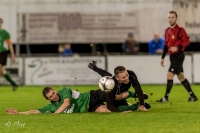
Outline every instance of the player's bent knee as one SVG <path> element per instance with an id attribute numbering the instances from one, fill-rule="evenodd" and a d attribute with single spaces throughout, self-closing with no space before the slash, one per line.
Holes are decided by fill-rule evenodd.
<path id="1" fill-rule="evenodd" d="M 95 111 L 97 113 L 107 112 L 111 112 L 112 111 L 108 110 L 106 105 L 102 105 L 98 107 Z"/>

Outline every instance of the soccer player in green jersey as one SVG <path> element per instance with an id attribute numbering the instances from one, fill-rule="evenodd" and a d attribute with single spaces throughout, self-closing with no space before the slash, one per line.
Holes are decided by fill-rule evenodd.
<path id="1" fill-rule="evenodd" d="M 10 77 L 6 72 L 5 67 L 5 66 L 7 62 L 8 49 L 9 50 L 10 50 L 11 56 L 11 60 L 14 64 L 15 60 L 15 56 L 13 46 L 11 42 L 10 35 L 6 30 L 2 29 L 3 19 L 0 18 L 0 75 L 2 75 L 13 87 L 13 91 L 15 91 L 16 90 L 18 86 Z M 8 48 L 7 47 L 8 45 Z"/>
<path id="2" fill-rule="evenodd" d="M 92 112 L 110 112 L 104 104 L 103 102 L 107 101 L 106 100 L 106 92 L 104 92 L 100 90 L 93 90 L 89 92 L 82 93 L 69 89 L 71 88 L 66 88 L 66 87 L 61 90 L 57 92 L 52 88 L 50 87 L 45 87 L 42 92 L 42 93 L 45 98 L 51 102 L 51 103 L 41 108 L 39 108 L 36 110 L 31 110 L 23 112 L 19 112 L 15 109 L 10 108 L 5 111 L 9 114 L 31 114 L 50 113 L 58 114 L 61 113 L 73 113 Z M 133 104 L 129 106 L 125 105 L 119 106 L 119 109 L 122 111 L 130 111 L 137 110 L 138 106 L 138 104 Z"/>

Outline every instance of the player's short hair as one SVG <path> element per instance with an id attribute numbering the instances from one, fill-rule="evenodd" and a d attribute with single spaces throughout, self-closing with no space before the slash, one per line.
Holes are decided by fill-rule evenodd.
<path id="1" fill-rule="evenodd" d="M 42 92 L 43 96 L 47 99 L 49 98 L 46 96 L 47 92 L 48 94 L 50 90 L 54 90 L 53 89 L 52 87 L 45 87 Z"/>
<path id="2" fill-rule="evenodd" d="M 176 18 L 178 17 L 178 13 L 176 11 L 172 10 L 168 12 L 170 13 L 168 14 L 175 14 Z"/>
<path id="3" fill-rule="evenodd" d="M 1 18 L 0 17 L 0 22 L 3 23 L 3 19 Z"/>
<path id="4" fill-rule="evenodd" d="M 115 77 L 116 76 L 119 74 L 124 72 L 125 70 L 126 72 L 126 68 L 123 66 L 117 66 L 114 70 Z"/>

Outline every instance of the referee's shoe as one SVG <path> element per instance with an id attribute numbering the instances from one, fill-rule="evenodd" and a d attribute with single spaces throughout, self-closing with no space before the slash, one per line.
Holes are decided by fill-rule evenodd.
<path id="1" fill-rule="evenodd" d="M 168 102 L 168 98 L 162 97 L 164 98 L 162 98 L 158 100 L 155 101 L 157 102 Z"/>
<path id="2" fill-rule="evenodd" d="M 191 96 L 188 98 L 188 102 L 194 102 L 198 100 L 199 99 L 195 96 Z"/>

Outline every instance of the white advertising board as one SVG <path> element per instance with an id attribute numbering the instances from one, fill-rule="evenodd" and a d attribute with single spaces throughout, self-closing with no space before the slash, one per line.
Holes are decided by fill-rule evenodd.
<path id="1" fill-rule="evenodd" d="M 173 3 L 173 9 L 175 9 L 178 13 L 179 14 L 178 19 L 178 23 L 185 28 L 186 31 L 190 37 L 190 41 L 193 42 L 199 42 L 200 40 L 200 8 L 200 0 L 174 0 Z"/>
<path id="2" fill-rule="evenodd" d="M 35 44 L 44 43 L 61 43 L 65 42 L 76 43 L 122 43 L 126 38 L 128 32 L 133 32 L 136 40 L 140 42 L 147 42 L 153 38 L 153 34 L 156 30 L 163 37 L 165 29 L 169 26 L 167 15 L 170 10 L 175 10 L 179 12 L 178 23 L 185 28 L 190 37 L 191 42 L 200 42 L 200 0 L 44 0 L 4 0 L 0 0 L 0 15 L 4 20 L 3 28 L 7 29 L 10 33 L 14 43 L 19 42 L 20 44 L 27 43 Z"/>
<path id="3" fill-rule="evenodd" d="M 12 79 L 13 80 L 18 84 L 20 85 L 24 83 L 23 70 L 23 58 L 16 58 L 16 62 L 14 63 L 12 63 L 10 58 L 7 59 L 7 64 L 5 68 L 6 68 L 7 73 L 9 74 Z M 7 81 L 6 80 L 4 77 L 0 76 L 0 85 L 9 85 L 9 82 Z"/>
<path id="4" fill-rule="evenodd" d="M 96 73 L 92 70 L 88 68 L 87 64 L 95 58 L 98 62 L 98 66 L 104 69 L 105 69 L 105 58 L 103 57 L 94 57 L 90 56 L 92 57 L 60 57 L 32 58 L 26 58 L 25 61 L 25 85 L 92 85 L 97 84 L 101 76 Z"/>
<path id="5" fill-rule="evenodd" d="M 169 26 L 167 20 L 167 14 L 169 10 L 172 10 L 172 1 L 166 0 L 159 1 L 157 0 L 64 0 L 60 1 L 60 0 L 39 1 L 40 5 L 36 0 L 31 2 L 23 0 L 21 0 L 18 6 L 17 15 L 17 36 L 19 44 L 28 43 L 34 44 L 49 43 L 61 43 L 65 42 L 76 43 L 123 43 L 126 38 L 128 33 L 131 32 L 133 33 L 136 40 L 140 42 L 148 42 L 153 36 L 153 32 L 158 31 L 163 36 L 165 29 Z"/>
<path id="6" fill-rule="evenodd" d="M 193 71 L 194 79 L 194 83 L 200 83 L 200 54 L 193 54 Z"/>
<path id="7" fill-rule="evenodd" d="M 166 84 L 167 80 L 166 77 L 168 70 L 170 64 L 168 56 L 165 57 L 165 67 L 161 67 L 160 62 L 161 57 L 159 56 L 138 56 L 134 55 L 132 56 L 108 56 L 108 71 L 113 73 L 115 67 L 119 65 L 123 65 L 125 67 L 129 70 L 131 70 L 135 72 L 141 84 Z M 192 60 L 191 56 L 187 56 L 185 57 L 184 66 L 184 70 L 186 78 L 191 82 L 192 80 Z M 174 83 L 180 83 L 176 76 L 174 79 Z"/>

